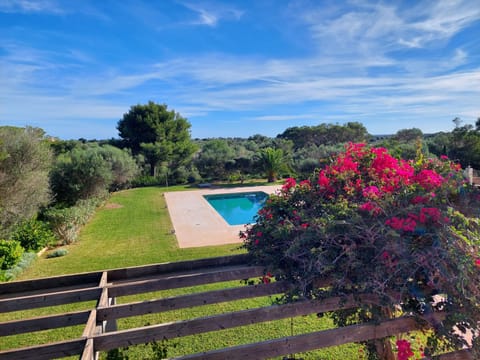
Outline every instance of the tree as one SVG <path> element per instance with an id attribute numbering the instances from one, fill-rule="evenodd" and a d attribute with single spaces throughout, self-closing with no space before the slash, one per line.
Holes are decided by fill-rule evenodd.
<path id="1" fill-rule="evenodd" d="M 268 182 L 272 182 L 276 181 L 278 174 L 283 171 L 288 171 L 288 166 L 282 149 L 276 149 L 268 147 L 259 151 L 257 161 L 259 166 L 264 172 L 268 178 Z"/>
<path id="2" fill-rule="evenodd" d="M 131 107 L 128 113 L 124 114 L 122 119 L 118 122 L 117 127 L 120 136 L 123 140 L 126 147 L 130 148 L 134 155 L 143 154 L 150 167 L 150 175 L 155 176 L 157 167 L 162 164 L 167 164 L 168 168 L 174 169 L 189 162 L 196 148 L 191 140 L 190 131 L 191 124 L 179 114 L 172 110 L 168 112 L 166 104 L 160 105 L 151 101 L 145 105 L 136 105 Z"/>
<path id="3" fill-rule="evenodd" d="M 363 142 L 369 139 L 369 135 L 365 127 L 361 123 L 355 122 L 349 122 L 344 125 L 334 124 L 322 124 L 315 126 L 292 127 L 287 129 L 276 137 L 293 141 L 295 150 L 313 144 L 317 146 L 322 145 L 335 145 L 339 143 L 354 142 Z"/>
<path id="4" fill-rule="evenodd" d="M 38 128 L 28 127 L 24 128 L 12 127 L 0 127 L 0 235 L 7 236 L 16 224 L 35 215 L 41 207 L 48 204 L 51 198 L 48 177 L 48 173 L 51 167 L 52 155 L 46 140 L 44 131 Z"/>
<path id="5" fill-rule="evenodd" d="M 404 129 L 397 131 L 397 132 L 393 137 L 393 139 L 402 142 L 412 142 L 418 139 L 422 139 L 423 137 L 423 133 L 420 129 L 416 128 L 413 128 L 409 129 Z"/>
<path id="6" fill-rule="evenodd" d="M 125 186 L 138 174 L 138 168 L 134 160 L 127 151 L 119 149 L 109 145 L 101 146 L 95 143 L 77 146 L 69 152 L 59 155 L 56 160 L 51 175 L 51 180 L 52 188 L 55 194 L 55 200 L 60 203 L 67 205 L 74 205 L 78 200 L 91 198 L 100 196 L 110 190 L 116 190 Z"/>
<path id="7" fill-rule="evenodd" d="M 195 161 L 195 163 L 202 177 L 208 179 L 223 179 L 225 176 L 227 171 L 226 164 L 230 163 L 234 161 L 235 153 L 232 147 L 223 139 L 213 139 L 207 141 L 203 146 Z"/>

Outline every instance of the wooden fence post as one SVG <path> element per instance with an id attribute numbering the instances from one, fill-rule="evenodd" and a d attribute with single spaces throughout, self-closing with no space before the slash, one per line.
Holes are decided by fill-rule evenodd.
<path id="1" fill-rule="evenodd" d="M 396 358 L 393 351 L 391 342 L 387 337 L 382 339 L 378 339 L 374 341 L 375 346 L 377 354 L 379 359 L 386 360 L 395 360 Z M 386 319 L 393 319 L 393 314 L 390 308 L 386 307 L 380 307 L 379 310 L 382 321 Z"/>

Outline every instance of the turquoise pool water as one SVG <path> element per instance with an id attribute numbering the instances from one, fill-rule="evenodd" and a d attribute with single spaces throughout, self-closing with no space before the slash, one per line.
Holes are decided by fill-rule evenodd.
<path id="1" fill-rule="evenodd" d="M 246 192 L 244 193 L 223 194 L 213 195 L 204 195 L 204 197 L 207 201 L 224 219 L 229 225 L 240 225 L 254 222 L 254 218 L 257 213 L 263 206 L 269 195 L 263 192 Z"/>

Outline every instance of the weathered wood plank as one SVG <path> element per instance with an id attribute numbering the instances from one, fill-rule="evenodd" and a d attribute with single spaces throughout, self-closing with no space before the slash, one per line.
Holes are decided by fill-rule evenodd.
<path id="1" fill-rule="evenodd" d="M 86 340 L 84 348 L 80 358 L 82 360 L 93 360 L 95 359 L 94 346 L 94 340 L 90 338 Z"/>
<path id="2" fill-rule="evenodd" d="M 231 266 L 233 267 L 222 268 L 214 270 L 200 271 L 178 275 L 173 275 L 146 280 L 136 281 L 128 283 L 108 286 L 109 292 L 109 296 L 114 297 L 123 296 L 169 289 L 200 285 L 210 283 L 252 278 L 263 275 L 264 269 L 261 267 L 241 266 Z"/>
<path id="3" fill-rule="evenodd" d="M 52 306 L 70 303 L 80 302 L 98 299 L 101 293 L 101 289 L 97 287 L 91 287 L 93 288 L 88 288 L 50 293 L 35 295 L 9 298 L 0 300 L 0 306 L 1 312 L 9 312 L 28 309 L 32 309 L 42 307 Z"/>
<path id="4" fill-rule="evenodd" d="M 80 355 L 82 352 L 85 346 L 86 339 L 77 339 L 73 340 L 59 342 L 17 349 L 0 351 L 0 360 L 29 360 L 33 359 L 38 360 L 43 360 L 54 359 L 69 356 Z"/>
<path id="5" fill-rule="evenodd" d="M 335 298 L 330 298 L 320 301 L 305 301 L 282 305 L 275 305 L 267 307 L 239 311 L 199 318 L 132 329 L 103 334 L 95 337 L 95 351 L 108 350 L 163 339 L 169 339 L 208 332 L 220 330 L 262 322 L 270 321 L 330 311 L 352 307 L 359 304 L 351 297 L 345 301 L 339 297 Z M 369 297 L 365 297 L 365 301 L 372 299 L 377 302 L 377 297 L 373 296 Z"/>
<path id="6" fill-rule="evenodd" d="M 237 255 L 216 257 L 185 261 L 174 262 L 170 262 L 145 266 L 131 267 L 120 269 L 108 270 L 109 281 L 113 282 L 123 280 L 127 280 L 140 277 L 167 273 L 172 272 L 224 266 L 247 264 L 250 258 L 249 254 L 241 254 Z"/>
<path id="7" fill-rule="evenodd" d="M 116 305 L 98 309 L 97 316 L 99 320 L 109 320 L 154 313 L 172 310 L 218 303 L 223 302 L 277 294 L 284 292 L 288 289 L 288 285 L 283 282 L 275 282 L 268 284 L 260 284 L 252 286 L 246 286 L 205 292 L 168 298 Z"/>
<path id="8" fill-rule="evenodd" d="M 82 336 L 83 337 L 87 338 L 88 337 L 92 337 L 95 333 L 95 331 L 97 323 L 97 311 L 98 310 L 94 309 L 90 311 L 89 310 L 89 315 L 87 320 L 83 331 Z"/>
<path id="9" fill-rule="evenodd" d="M 68 275 L 58 276 L 46 278 L 0 283 L 0 298 L 4 298 L 13 294 L 24 296 L 28 296 L 24 292 L 28 293 L 40 291 L 48 292 L 52 290 L 55 292 L 62 291 L 61 288 L 65 287 L 86 286 L 86 284 L 98 284 L 102 274 L 102 272 L 92 272 L 90 273 L 83 273 Z"/>
<path id="10" fill-rule="evenodd" d="M 472 353 L 468 350 L 461 350 L 453 352 L 452 352 L 433 357 L 434 360 L 472 360 L 474 359 Z M 422 358 L 422 360 L 430 360 L 427 358 Z"/>
<path id="11" fill-rule="evenodd" d="M 66 313 L 26 319 L 4 322 L 0 323 L 0 336 L 6 336 L 45 330 L 78 325 L 86 322 L 88 318 L 90 311 L 80 311 L 78 312 Z"/>
<path id="12" fill-rule="evenodd" d="M 418 322 L 412 317 L 397 318 L 399 319 L 388 320 L 379 324 L 367 324 L 355 325 L 339 328 L 315 332 L 302 335 L 286 337 L 267 341 L 243 345 L 180 357 L 175 359 L 190 360 L 222 360 L 227 359 L 231 360 L 250 359 L 262 359 L 314 350 L 334 346 L 386 337 L 413 330 L 418 327 Z"/>

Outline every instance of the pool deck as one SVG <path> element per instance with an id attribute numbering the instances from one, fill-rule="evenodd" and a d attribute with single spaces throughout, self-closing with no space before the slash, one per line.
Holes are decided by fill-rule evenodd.
<path id="1" fill-rule="evenodd" d="M 237 188 L 205 188 L 197 190 L 188 191 L 168 192 L 164 194 L 170 216 L 178 243 L 180 248 L 196 247 L 240 243 L 239 232 L 245 229 L 245 225 L 229 225 L 203 197 L 203 195 L 226 194 L 258 191 L 262 191 L 268 194 L 275 193 L 282 185 L 273 185 L 271 186 L 239 187 Z"/>

